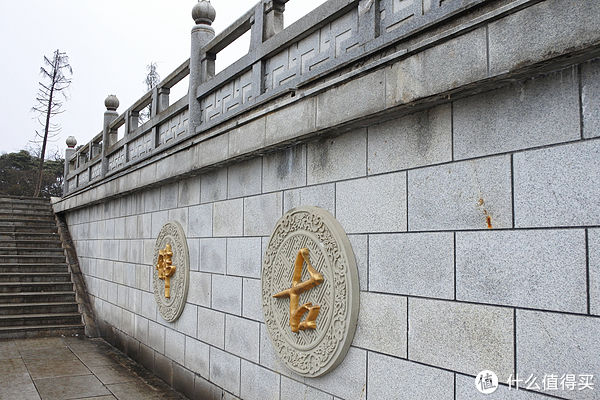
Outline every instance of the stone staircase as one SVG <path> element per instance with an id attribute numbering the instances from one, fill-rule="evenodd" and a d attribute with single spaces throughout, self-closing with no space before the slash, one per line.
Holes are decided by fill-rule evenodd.
<path id="1" fill-rule="evenodd" d="M 85 333 L 81 314 L 76 300 L 74 288 L 61 243 L 53 213 L 48 199 L 4 197 L 0 195 L 0 338 L 12 338 L 57 335 L 72 335 Z"/>

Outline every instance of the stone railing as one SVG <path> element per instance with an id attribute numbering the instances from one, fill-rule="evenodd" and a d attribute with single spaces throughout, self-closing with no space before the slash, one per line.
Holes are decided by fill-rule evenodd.
<path id="1" fill-rule="evenodd" d="M 216 37 L 211 26 L 216 14 L 209 2 L 202 0 L 193 8 L 192 15 L 196 23 L 192 30 L 191 57 L 173 72 L 154 89 L 146 94 L 120 115 L 116 111 L 119 104 L 115 96 L 109 96 L 105 102 L 106 108 L 103 131 L 77 150 L 69 148 L 66 152 L 64 195 L 84 189 L 98 181 L 121 172 L 144 160 L 157 156 L 182 141 L 202 134 L 214 127 L 285 94 L 294 94 L 296 90 L 360 60 L 392 46 L 490 0 L 330 0 L 283 30 L 283 17 L 286 0 L 262 0 Z M 252 31 L 249 52 L 215 76 L 215 61 L 218 53 L 248 31 Z M 189 95 L 169 105 L 169 89 L 189 75 Z M 139 112 L 150 105 L 151 109 L 150 119 L 139 127 Z M 124 137 L 117 141 L 117 130 L 124 125 Z M 404 50 L 393 49 L 396 55 Z"/>

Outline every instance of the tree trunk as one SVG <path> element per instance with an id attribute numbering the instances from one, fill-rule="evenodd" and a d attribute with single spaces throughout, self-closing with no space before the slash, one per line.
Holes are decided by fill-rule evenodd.
<path id="1" fill-rule="evenodd" d="M 55 53 L 53 65 L 53 75 L 48 104 L 46 115 L 46 120 L 44 130 L 44 135 L 40 157 L 39 169 L 38 176 L 38 181 L 34 193 L 34 197 L 40 197 L 43 178 L 43 167 L 48 136 L 50 124 L 50 119 L 52 111 L 52 104 L 54 88 L 55 87 L 58 63 L 58 49 Z"/>

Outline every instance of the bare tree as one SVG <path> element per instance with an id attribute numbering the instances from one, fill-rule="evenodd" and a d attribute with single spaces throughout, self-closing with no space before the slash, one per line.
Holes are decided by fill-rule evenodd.
<path id="1" fill-rule="evenodd" d="M 146 86 L 146 90 L 150 91 L 158 85 L 160 81 L 160 76 L 157 71 L 157 62 L 152 62 L 146 66 L 147 74 L 144 83 Z M 142 124 L 150 119 L 151 109 L 151 105 L 147 107 L 139 113 L 139 123 Z"/>
<path id="2" fill-rule="evenodd" d="M 36 105 L 31 109 L 39 114 L 38 120 L 40 124 L 44 129 L 43 135 L 36 130 L 36 137 L 41 140 L 42 146 L 39 158 L 38 179 L 35 189 L 34 197 L 40 196 L 43 176 L 43 167 L 48 139 L 56 136 L 60 131 L 60 126 L 56 123 L 51 122 L 53 117 L 64 112 L 63 107 L 63 100 L 67 99 L 66 94 L 63 90 L 67 89 L 71 82 L 72 69 L 69 63 L 68 55 L 58 49 L 54 53 L 52 59 L 44 56 L 44 65 L 40 68 L 40 72 L 42 79 L 39 83 L 38 93 L 36 99 Z"/>

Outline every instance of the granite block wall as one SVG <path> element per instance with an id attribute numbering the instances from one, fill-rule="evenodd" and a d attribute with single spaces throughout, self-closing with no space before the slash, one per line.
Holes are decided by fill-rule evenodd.
<path id="1" fill-rule="evenodd" d="M 97 315 L 105 335 L 190 398 L 217 399 L 457 399 L 600 399 L 600 389 L 545 391 L 534 387 L 508 388 L 506 381 L 517 374 L 523 379 L 546 374 L 600 374 L 600 201 L 600 61 L 595 60 L 418 111 L 327 138 L 301 144 L 66 214 Z M 312 380 L 292 374 L 277 360 L 263 322 L 260 290 L 261 262 L 268 238 L 277 219 L 287 210 L 300 205 L 317 205 L 330 211 L 343 226 L 351 240 L 359 268 L 361 305 L 356 336 L 344 362 L 330 374 Z M 176 323 L 166 323 L 157 312 L 152 292 L 152 255 L 156 234 L 167 220 L 179 221 L 186 231 L 191 259 L 190 289 L 185 310 Z M 486 397 L 475 390 L 475 376 L 484 368 L 496 372 L 502 384 L 495 394 Z M 327 124 L 349 105 L 321 114 L 316 124 Z M 368 77 L 374 100 L 382 74 Z M 485 40 L 485 33 L 476 30 L 463 40 Z M 502 25 L 490 27 L 490 40 L 501 34 Z M 491 62 L 474 54 L 470 66 Z M 502 42 L 492 42 L 492 56 L 502 48 Z"/>

